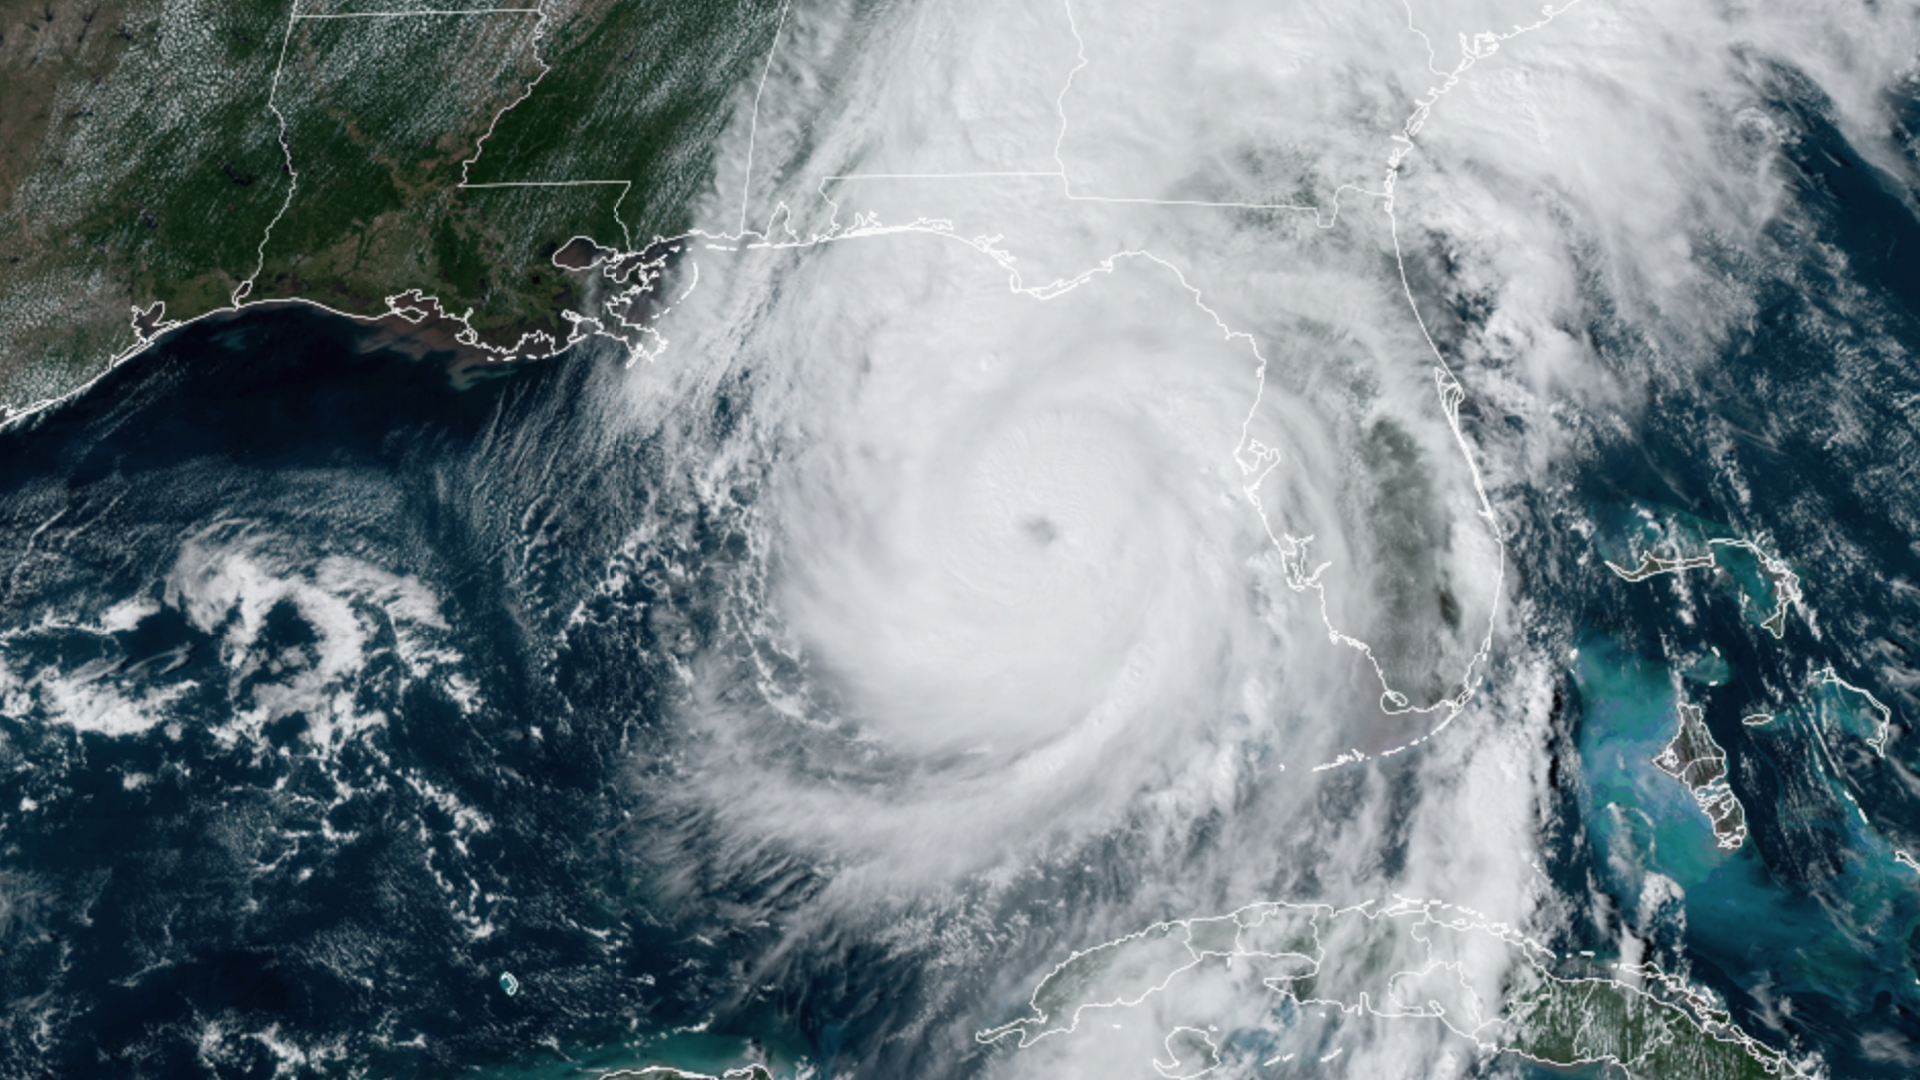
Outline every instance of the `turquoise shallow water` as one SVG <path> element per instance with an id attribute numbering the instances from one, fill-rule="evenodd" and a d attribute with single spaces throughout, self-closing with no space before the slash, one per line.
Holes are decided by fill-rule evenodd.
<path id="1" fill-rule="evenodd" d="M 349 327 L 311 313 L 257 310 L 225 326 L 185 330 L 0 445 L 1 617 L 23 707 L 0 713 L 6 939 L 0 981 L 38 996 L 0 1025 L 0 1076 L 294 1076 L 293 1053 L 321 1062 L 304 1075 L 570 1077 L 663 1062 L 712 1074 L 763 1057 L 782 1075 L 967 1080 L 1009 1061 L 980 1050 L 972 1033 L 1026 1007 L 1022 974 L 1107 931 L 1087 918 L 1192 876 L 1138 833 L 1023 882 L 998 906 L 1032 923 L 977 925 L 987 946 L 961 964 L 881 923 L 801 920 L 836 869 L 774 846 L 737 851 L 723 819 L 680 816 L 644 797 L 672 784 L 671 657 L 715 642 L 736 574 L 755 563 L 730 507 L 682 499 L 680 441 L 643 432 L 605 439 L 586 355 L 454 394 L 434 364 L 367 351 Z M 1550 745 L 1566 796 L 1541 815 L 1572 835 L 1542 912 L 1568 915 L 1539 932 L 1586 947 L 1643 936 L 1660 962 L 1726 994 L 1738 1022 L 1770 1044 L 1821 1053 L 1835 1078 L 1913 1077 L 1920 1048 L 1914 965 L 1920 882 L 1893 854 L 1920 850 L 1920 783 L 1894 765 L 1920 761 L 1905 725 L 1920 719 L 1920 601 L 1913 401 L 1920 400 L 1920 226 L 1808 100 L 1769 105 L 1770 122 L 1792 132 L 1776 165 L 1804 179 L 1774 247 L 1729 253 L 1724 269 L 1753 307 L 1723 345 L 1675 360 L 1659 327 L 1612 306 L 1602 283 L 1566 329 L 1625 385 L 1649 390 L 1628 412 L 1564 417 L 1582 456 L 1497 493 L 1526 626 L 1496 649 L 1581 646 L 1554 689 L 1570 703 Z M 1723 852 L 1686 788 L 1652 766 L 1684 699 L 1705 709 L 1753 831 L 1739 851 Z M 1553 416 L 1499 416 L 1462 324 L 1463 432 L 1498 460 L 1503 430 L 1553 437 Z M 1303 830 L 1287 819 L 1250 814 L 1194 831 L 1197 857 L 1250 841 L 1263 859 Z M 1411 823 L 1435 761 L 1424 748 L 1378 766 Z M 1595 552 L 1633 567 L 1646 547 L 1713 565 L 1633 584 L 1594 564 Z M 326 691 L 317 707 L 244 730 L 233 719 L 299 684 Z M 193 582 L 253 583 L 262 622 L 245 635 L 238 600 L 181 602 Z M 1792 563 L 1808 606 L 1772 627 L 1780 579 L 1739 540 Z M 728 390 L 672 422 L 722 432 L 753 402 Z M 1885 759 L 1866 699 L 1819 679 L 1827 664 L 1896 707 Z M 1260 881 L 1235 870 L 1233 902 L 1311 881 Z M 1389 885 L 1407 870 L 1404 838 L 1377 854 Z M 795 765 L 807 783 L 841 783 L 835 763 Z M 1302 1047 L 1325 1041 L 1318 1016 L 1297 1028 Z M 239 638 L 273 668 L 235 664 Z M 1512 700 L 1496 677 L 1479 705 Z M 1326 848 L 1344 866 L 1377 853 Z M 925 936 L 975 932 L 956 917 Z M 50 722 L 72 700 L 106 703 Z M 643 518 L 658 541 L 626 544 Z M 1482 308 L 1471 274 L 1456 295 Z"/>
<path id="2" fill-rule="evenodd" d="M 1651 761 L 1671 740 L 1677 728 L 1679 696 L 1665 668 L 1637 660 L 1605 637 L 1583 640 L 1572 670 L 1585 707 L 1580 746 L 1590 801 L 1588 818 L 1596 847 L 1611 854 L 1609 868 L 1659 872 L 1687 888 L 1707 881 L 1731 860 L 1716 845 L 1710 822 L 1698 809 L 1685 786 L 1656 768 Z"/>
<path id="3" fill-rule="evenodd" d="M 1798 993 L 1830 999 L 1841 1012 L 1867 1012 L 1879 995 L 1920 1007 L 1908 943 L 1920 926 L 1920 896 L 1911 870 L 1894 860 L 1894 847 L 1856 810 L 1843 780 L 1831 767 L 1837 744 L 1862 738 L 1858 695 L 1824 683 L 1809 688 L 1807 701 L 1765 724 L 1745 728 L 1752 740 L 1726 739 L 1735 788 L 1756 834 L 1734 852 L 1717 848 L 1712 828 L 1684 786 L 1650 762 L 1672 737 L 1679 723 L 1680 685 L 1664 666 L 1635 656 L 1610 638 L 1595 635 L 1583 639 L 1570 668 L 1583 707 L 1580 739 L 1583 815 L 1606 888 L 1623 902 L 1625 920 L 1658 945 L 1705 960 L 1758 997 Z M 1669 879 L 1684 895 L 1676 904 L 1660 879 Z"/>

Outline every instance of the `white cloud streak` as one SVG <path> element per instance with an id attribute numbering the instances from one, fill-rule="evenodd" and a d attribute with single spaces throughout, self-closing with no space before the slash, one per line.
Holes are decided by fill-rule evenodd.
<path id="1" fill-rule="evenodd" d="M 716 827 L 741 866 L 776 846 L 835 868 L 815 915 L 828 921 L 969 881 L 1005 898 L 1022 875 L 1121 832 L 1183 867 L 1144 861 L 1113 906 L 1076 911 L 1072 948 L 1162 917 L 1289 887 L 1347 904 L 1391 891 L 1469 904 L 1488 918 L 1525 924 L 1548 888 L 1533 864 L 1554 664 L 1507 637 L 1494 661 L 1480 653 L 1490 628 L 1505 629 L 1501 552 L 1479 470 L 1507 491 L 1540 475 L 1573 444 L 1552 418 L 1633 407 L 1641 391 L 1574 330 L 1595 289 L 1676 358 L 1711 345 L 1748 307 L 1696 245 L 1750 243 L 1784 198 L 1771 156 L 1779 138 L 1755 104 L 1766 56 L 1789 58 L 1828 90 L 1846 131 L 1872 130 L 1880 92 L 1913 66 L 1914 13 L 1800 5 L 1504 4 L 1009 3 L 793 8 L 761 85 L 750 86 L 693 259 L 702 284 L 662 327 L 672 346 L 629 382 L 631 422 L 673 431 L 696 466 L 696 489 L 754 539 L 748 567 L 725 602 L 723 643 L 686 665 L 685 761 L 660 796 Z M 1442 335 L 1485 412 L 1524 415 L 1546 434 L 1468 445 L 1448 420 L 1449 378 L 1426 333 L 1451 317 L 1411 307 L 1400 252 L 1423 299 L 1484 294 L 1491 316 Z M 724 385 L 741 420 L 725 432 L 689 418 Z M 1406 1048 L 1361 1043 L 1341 1068 L 1401 1068 Z M 1453 728 L 1430 737 L 1492 670 L 1492 685 Z"/>

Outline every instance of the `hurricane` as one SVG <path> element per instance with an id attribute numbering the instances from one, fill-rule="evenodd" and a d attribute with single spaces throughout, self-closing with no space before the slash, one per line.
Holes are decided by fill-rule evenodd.
<path id="1" fill-rule="evenodd" d="M 790 2 L 715 125 L 714 166 L 687 231 L 618 250 L 587 241 L 579 345 L 554 359 L 454 370 L 389 333 L 295 306 L 197 323 L 1 434 L 0 702 L 10 806 L 0 903 L 16 997 L 0 1049 L 19 1068 L 80 1069 L 92 1029 L 127 1075 L 607 1075 L 620 1068 L 858 1077 L 1530 1076 L 1592 1065 L 1634 1075 L 1900 1076 L 1920 1058 L 1914 657 L 1920 524 L 1911 468 L 1920 300 L 1908 261 L 1920 236 L 1920 11 L 1888 4 L 1014 2 Z M 85 799 L 130 823 L 111 840 L 63 808 Z"/>

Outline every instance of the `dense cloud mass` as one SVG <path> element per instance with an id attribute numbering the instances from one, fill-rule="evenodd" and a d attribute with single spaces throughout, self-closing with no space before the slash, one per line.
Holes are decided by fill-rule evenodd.
<path id="1" fill-rule="evenodd" d="M 756 162 L 747 216 L 771 223 L 732 253 L 695 250 L 701 283 L 668 318 L 662 367 L 728 355 L 741 417 L 710 452 L 716 487 L 749 481 L 763 492 L 749 511 L 767 574 L 740 598 L 743 630 L 806 674 L 803 693 L 780 687 L 763 660 L 739 673 L 696 675 L 695 721 L 766 777 L 753 807 L 831 853 L 893 833 L 889 861 L 927 850 L 972 870 L 962 850 L 999 858 L 1019 837 L 1106 827 L 1150 792 L 1179 792 L 1189 814 L 1289 768 L 1308 786 L 1313 766 L 1400 750 L 1452 719 L 1480 680 L 1503 571 L 1496 530 L 1449 413 L 1459 393 L 1406 301 L 1381 200 L 1343 191 L 1304 147 L 1344 134 L 1310 115 L 1294 119 L 1295 176 L 1233 169 L 1282 133 L 1224 132 L 1212 151 L 1104 136 L 1104 155 L 1135 147 L 1124 202 L 1081 196 L 1073 177 L 979 175 L 981 162 L 951 161 L 957 131 L 924 138 L 931 161 L 913 155 L 922 130 L 953 126 L 952 101 L 978 101 L 976 127 L 1035 94 L 1117 124 L 1155 95 L 1061 70 L 1051 96 L 1035 81 L 1041 32 L 939 12 L 895 13 L 855 27 L 890 39 L 835 61 L 837 26 L 817 12 L 792 12 L 791 50 L 776 51 L 752 133 Z M 983 43 L 938 94 L 890 85 L 921 73 L 893 66 L 952 33 L 1012 34 L 1020 62 Z M 875 762 L 857 797 L 792 772 L 787 740 L 845 739 L 837 769 Z M 823 64 L 845 97 L 875 103 L 860 125 L 824 127 L 841 97 L 798 104 L 786 86 Z M 1280 209 L 1160 204 L 1185 195 L 1264 206 L 1316 185 L 1330 205 Z M 1168 156 L 1210 161 L 1212 176 L 1147 178 Z M 1031 109 L 1035 171 L 1051 157 L 1044 105 Z M 705 681 L 737 676 L 749 686 L 715 701 Z M 761 173 L 794 175 L 793 191 L 760 192 Z M 1166 40 L 1137 38 L 1111 46 L 1156 55 Z M 834 142 L 855 132 L 865 146 L 836 161 Z M 1187 118 L 1154 117 L 1149 130 L 1185 130 Z M 805 105 L 807 127 L 789 131 L 782 116 Z M 1173 105 L 1197 109 L 1207 94 L 1193 87 Z M 640 379 L 643 413 L 664 399 Z M 1074 42 L 1066 8 L 1050 32 Z"/>
<path id="2" fill-rule="evenodd" d="M 702 821 L 697 843 L 756 853 L 771 843 L 836 869 L 794 933 L 863 934 L 915 910 L 928 936 L 886 938 L 925 964 L 988 967 L 994 994 L 1033 984 L 1060 955 L 1150 923 L 1283 893 L 1344 905 L 1406 895 L 1462 904 L 1494 921 L 1545 928 L 1567 914 L 1539 863 L 1554 831 L 1546 786 L 1559 664 L 1575 627 L 1551 625 L 1506 569 L 1512 531 L 1535 528 L 1524 493 L 1582 457 L 1599 427 L 1636 422 L 1655 373 L 1706 361 L 1757 303 L 1729 267 L 1756 255 L 1784 197 L 1772 97 L 1787 79 L 1816 80 L 1835 121 L 1893 169 L 1906 168 L 1870 130 L 1913 57 L 1914 14 L 1893 10 L 1595 4 L 1129 5 L 795 6 L 760 82 L 748 89 L 702 238 L 687 256 L 699 284 L 661 324 L 671 345 L 631 385 L 635 423 L 656 424 L 699 383 L 725 398 L 727 422 L 698 429 L 703 490 L 737 516 L 753 569 L 719 604 L 727 630 L 686 669 L 686 767 L 661 794 Z M 1418 1032 L 1354 1032 L 1350 1075 L 1388 1075 L 1430 1058 Z M 1048 1075 L 1100 1051 L 1077 1043 L 1053 1055 L 995 1058 L 995 1069 Z M 1066 923 L 1008 933 L 1038 891 L 1061 890 Z M 1095 853 L 1125 863 L 1104 884 L 1062 882 Z M 1556 551 L 1581 525 L 1520 538 L 1523 552 Z M 1625 348 L 1593 339 L 1603 323 L 1632 340 Z"/>
<path id="3" fill-rule="evenodd" d="M 21 807 L 119 806 L 146 831 L 68 860 L 69 818 L 22 817 L 0 876 L 0 925 L 33 937 L 0 966 L 86 1028 L 135 987 L 165 1015 L 113 1042 L 119 1060 L 202 1061 L 214 1073 L 395 1062 L 431 1070 L 566 1051 L 576 1074 L 642 1059 L 717 1070 L 755 1059 L 796 1077 L 1495 1076 L 1625 1052 L 1569 1040 L 1561 987 L 1689 1012 L 1676 1058 L 1635 1059 L 1644 1075 L 1714 1075 L 1714 1052 L 1830 1076 L 1900 1075 L 1920 1054 L 1913 852 L 1920 852 L 1918 490 L 1911 478 L 1920 316 L 1914 279 L 1920 15 L 1910 4 L 1711 3 L 812 1 L 788 5 L 763 66 L 735 94 L 695 230 L 629 253 L 593 249 L 640 351 L 593 341 L 556 363 L 461 372 L 476 389 L 293 311 L 197 327 L 4 446 L 55 448 L 1 458 L 0 757 Z M 0 1025 L 0 1062 L 95 1061 L 90 1041 Z M 47 930 L 97 905 L 111 927 L 74 954 Z M 144 897 L 195 888 L 187 920 Z M 295 1003 L 263 1014 L 255 984 Z"/>

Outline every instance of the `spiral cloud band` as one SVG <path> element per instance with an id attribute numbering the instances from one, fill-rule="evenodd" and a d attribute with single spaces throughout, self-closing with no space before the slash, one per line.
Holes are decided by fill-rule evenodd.
<path id="1" fill-rule="evenodd" d="M 994 925 L 1096 846 L 1125 847 L 1138 882 L 1080 893 L 1076 941 L 1164 917 L 1201 897 L 1232 906 L 1286 885 L 1344 905 L 1384 894 L 1437 896 L 1518 926 L 1548 894 L 1536 860 L 1554 658 L 1536 649 L 1504 540 L 1526 484 L 1550 486 L 1557 460 L 1580 449 L 1589 411 L 1637 408 L 1629 382 L 1598 361 L 1588 325 L 1644 319 L 1645 353 L 1660 358 L 1709 349 L 1746 304 L 1684 237 L 1710 234 L 1733 250 L 1753 239 L 1771 198 L 1761 157 L 1773 130 L 1743 107 L 1756 78 L 1744 48 L 1799 49 L 1790 11 L 1703 14 L 1587 4 L 1115 5 L 1067 2 L 792 6 L 760 80 L 743 91 L 716 192 L 674 272 L 658 351 L 625 385 L 631 424 L 671 432 L 694 468 L 694 500 L 741 537 L 739 569 L 712 598 L 718 632 L 684 664 L 677 768 L 646 781 L 683 831 L 680 857 L 748 878 L 830 867 L 791 940 L 921 903 L 971 929 L 900 944 L 957 964 L 996 954 Z M 1900 51 L 1869 36 L 1803 56 L 1832 88 L 1841 118 L 1892 77 Z M 1456 960 L 1498 981 L 1507 954 L 1463 944 Z"/>
<path id="2" fill-rule="evenodd" d="M 713 656 L 694 678 L 690 723 L 730 784 L 747 770 L 760 797 L 715 811 L 822 852 L 913 860 L 932 836 L 954 867 L 979 866 L 1009 837 L 1109 824 L 1145 790 L 1209 789 L 1239 770 L 1304 773 L 1405 750 L 1453 718 L 1481 678 L 1503 576 L 1501 547 L 1453 412 L 1460 397 L 1391 268 L 1395 241 L 1383 199 L 1335 181 L 1308 155 L 1256 166 L 1215 156 L 1209 176 L 1163 177 L 1167 146 L 1102 138 L 1101 167 L 1082 182 L 1068 117 L 1122 124 L 1142 94 L 1090 75 L 1166 52 L 1158 39 L 1108 40 L 1103 68 L 1084 57 L 1099 35 L 1065 5 L 1053 20 L 1027 7 L 982 20 L 942 9 L 899 10 L 866 26 L 795 8 L 748 107 L 741 227 L 726 229 L 727 203 L 679 276 L 691 283 L 662 322 L 664 372 L 633 383 L 643 415 L 691 387 L 662 392 L 658 377 L 725 388 L 739 422 L 711 436 L 709 491 L 758 493 L 737 509 L 762 567 L 731 601 L 751 662 Z M 921 94 L 892 60 L 963 29 L 989 36 L 976 50 L 938 50 L 948 94 Z M 838 146 L 861 132 L 818 119 L 852 100 L 880 102 L 880 119 L 904 131 L 945 134 Z M 1085 187 L 1151 193 L 1198 185 L 1208 199 L 1083 195 Z M 1328 141 L 1319 103 L 1286 122 Z M 899 35 L 890 48 L 853 51 L 845 34 Z M 1282 182 L 1325 202 L 1292 206 L 1272 196 Z M 1001 127 L 977 107 L 992 98 L 1018 120 Z M 1194 757 L 1196 739 L 1218 747 L 1220 761 Z M 1265 136 L 1233 131 L 1220 136 L 1251 148 Z M 690 355 L 725 363 L 693 371 Z"/>

